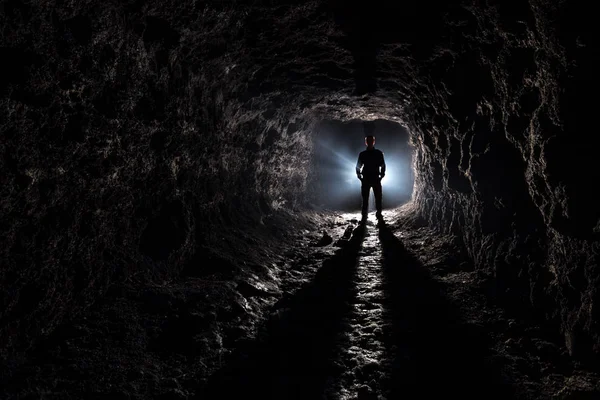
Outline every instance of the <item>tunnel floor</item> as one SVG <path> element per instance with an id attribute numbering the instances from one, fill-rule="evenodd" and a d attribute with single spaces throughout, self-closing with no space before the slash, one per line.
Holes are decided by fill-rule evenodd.
<path id="1" fill-rule="evenodd" d="M 557 339 L 531 322 L 509 314 L 495 305 L 485 274 L 477 271 L 461 256 L 454 237 L 441 235 L 410 219 L 410 206 L 384 212 L 384 220 L 398 223 L 378 223 L 372 215 L 366 224 L 358 224 L 358 214 L 314 213 L 309 216 L 313 229 L 297 231 L 293 242 L 280 244 L 279 257 L 269 269 L 252 275 L 263 279 L 235 283 L 227 280 L 187 278 L 162 285 L 123 285 L 112 289 L 90 312 L 60 327 L 27 358 L 2 368 L 1 398 L 221 399 L 240 398 L 285 399 L 344 399 L 461 398 L 488 399 L 599 398 L 599 374 L 571 361 Z"/>

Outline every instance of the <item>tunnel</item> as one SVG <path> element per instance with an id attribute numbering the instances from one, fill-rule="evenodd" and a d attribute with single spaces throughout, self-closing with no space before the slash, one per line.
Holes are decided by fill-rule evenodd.
<path id="1" fill-rule="evenodd" d="M 1 267 L 0 348 L 2 397 L 101 398 L 195 398 L 241 388 L 270 399 L 265 376 L 279 376 L 272 398 L 376 398 L 387 390 L 396 399 L 409 392 L 411 378 L 425 391 L 439 389 L 425 381 L 442 381 L 460 396 L 466 374 L 486 383 L 489 392 L 468 392 L 485 398 L 594 398 L 599 395 L 600 310 L 600 180 L 594 131 L 599 78 L 593 66 L 598 54 L 596 25 L 592 6 L 578 2 L 468 0 L 395 2 L 380 0 L 353 3 L 336 0 L 296 0 L 67 2 L 7 0 L 0 5 L 0 58 L 7 69 L 0 77 L 0 193 Z M 385 225 L 358 223 L 362 197 L 354 167 L 370 133 L 385 155 L 388 173 L 382 181 Z M 332 349 L 369 347 L 348 330 L 352 303 L 380 307 L 389 324 L 358 319 L 382 334 L 380 358 L 407 348 L 406 361 L 357 361 Z M 378 278 L 379 301 L 361 299 L 362 270 Z M 259 356 L 265 353 L 305 380 L 295 381 Z M 317 358 L 294 366 L 275 354 L 304 358 L 312 350 Z M 322 342 L 318 347 L 292 349 L 289 344 L 309 341 Z M 462 374 L 451 365 L 462 358 L 470 367 Z M 427 321 L 405 307 L 412 301 Z M 318 313 L 322 325 L 305 322 Z M 448 330 L 445 340 L 433 335 Z"/>

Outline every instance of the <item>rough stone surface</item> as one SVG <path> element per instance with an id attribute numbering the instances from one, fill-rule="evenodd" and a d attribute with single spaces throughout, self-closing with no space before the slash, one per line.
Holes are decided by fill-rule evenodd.
<path id="1" fill-rule="evenodd" d="M 581 356 L 600 352 L 598 303 L 600 211 L 596 186 L 600 174 L 586 128 L 593 125 L 598 81 L 592 66 L 597 53 L 591 10 L 576 2 L 518 1 L 393 2 L 371 1 L 360 7 L 344 2 L 267 1 L 213 2 L 23 2 L 12 0 L 1 4 L 0 59 L 9 61 L 9 72 L 0 77 L 0 157 L 1 273 L 0 341 L 3 355 L 26 350 L 68 316 L 86 309 L 115 281 L 166 281 L 183 272 L 189 276 L 208 274 L 211 268 L 237 264 L 233 250 L 240 242 L 252 246 L 251 231 L 272 211 L 302 207 L 312 145 L 311 128 L 322 119 L 385 119 L 406 123 L 413 136 L 416 184 L 414 198 L 419 213 L 442 232 L 458 234 L 478 269 L 490 272 L 507 305 L 528 305 L 561 331 L 571 354 Z"/>
<path id="2" fill-rule="evenodd" d="M 424 69 L 432 84 L 422 88 L 428 92 L 415 96 L 410 116 L 412 131 L 420 149 L 417 153 L 418 186 L 414 199 L 432 224 L 461 236 L 477 267 L 493 271 L 499 293 L 513 306 L 532 305 L 536 313 L 560 327 L 569 350 L 573 355 L 586 356 L 599 347 L 597 304 L 598 300 L 598 252 L 600 244 L 596 227 L 600 211 L 597 191 L 592 183 L 598 181 L 599 171 L 594 165 L 594 150 L 582 129 L 593 119 L 587 93 L 598 86 L 598 79 L 587 68 L 593 49 L 585 9 L 570 5 L 551 6 L 543 2 L 532 1 L 516 7 L 501 3 L 484 8 L 465 6 L 449 10 L 439 40 Z"/>

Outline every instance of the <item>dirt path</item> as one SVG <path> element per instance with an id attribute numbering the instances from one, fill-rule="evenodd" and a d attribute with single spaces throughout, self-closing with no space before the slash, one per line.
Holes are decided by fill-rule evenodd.
<path id="1" fill-rule="evenodd" d="M 238 350 L 238 357 L 214 376 L 198 398 L 228 398 L 253 397 L 267 399 L 366 399 L 469 398 L 478 399 L 593 398 L 596 392 L 590 376 L 578 370 L 555 343 L 549 342 L 538 328 L 506 317 L 502 311 L 488 304 L 478 288 L 477 274 L 459 263 L 447 238 L 431 236 L 431 232 L 394 230 L 371 219 L 364 225 L 356 224 L 356 215 L 344 214 L 336 224 L 338 237 L 349 223 L 354 226 L 351 239 L 325 261 L 314 277 L 290 298 L 285 298 L 274 306 L 272 317 L 257 340 Z"/>
<path id="2" fill-rule="evenodd" d="M 279 310 L 260 340 L 243 351 L 243 356 L 215 376 L 203 396 L 227 398 L 251 394 L 260 398 L 287 399 L 376 399 L 405 397 L 412 392 L 415 396 L 436 395 L 470 396 L 474 398 L 511 398 L 512 389 L 484 358 L 491 352 L 481 327 L 461 320 L 460 314 L 446 298 L 442 286 L 429 275 L 427 269 L 405 249 L 402 243 L 385 224 L 377 225 L 371 220 L 366 224 L 357 225 L 350 240 L 331 258 L 326 261 L 311 283 L 304 288 L 286 305 L 278 305 Z"/>

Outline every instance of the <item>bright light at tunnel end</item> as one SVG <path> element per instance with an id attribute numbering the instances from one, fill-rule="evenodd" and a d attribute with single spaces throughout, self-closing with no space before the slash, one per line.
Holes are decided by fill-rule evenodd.
<path id="1" fill-rule="evenodd" d="M 391 188 L 395 187 L 398 188 L 404 187 L 406 184 L 405 179 L 394 174 L 395 166 L 395 162 L 391 162 L 386 161 L 387 168 L 385 176 L 381 179 L 382 187 Z M 346 182 L 352 186 L 360 186 L 360 181 L 356 175 L 355 164 L 350 164 L 352 165 L 348 165 Z"/>
<path id="2" fill-rule="evenodd" d="M 331 208 L 339 207 L 345 210 L 360 208 L 361 198 L 361 181 L 356 175 L 356 165 L 359 154 L 365 150 L 363 139 L 363 127 L 354 129 L 356 134 L 351 136 L 352 130 L 345 126 L 336 130 L 323 129 L 319 134 L 314 153 L 315 173 L 315 195 L 316 201 L 325 206 Z M 403 135 L 393 130 L 391 134 L 383 130 L 379 133 L 383 138 L 376 148 L 384 152 L 386 167 L 386 174 L 381 180 L 383 191 L 383 209 L 395 207 L 405 202 L 412 194 L 414 178 L 412 158 L 412 150 L 406 141 L 407 135 Z M 374 201 L 374 194 L 371 190 L 369 204 L 369 209 Z"/>

